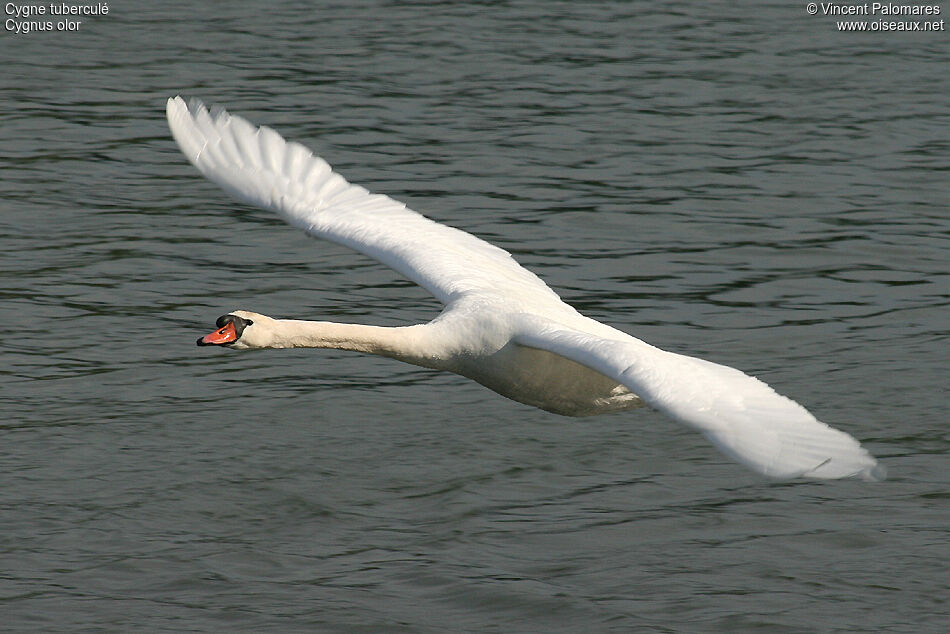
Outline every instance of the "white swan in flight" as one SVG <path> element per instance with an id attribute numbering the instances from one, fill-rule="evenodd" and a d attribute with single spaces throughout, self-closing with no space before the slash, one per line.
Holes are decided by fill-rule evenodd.
<path id="1" fill-rule="evenodd" d="M 884 478 L 884 469 L 854 438 L 817 420 L 803 407 L 736 369 L 662 350 L 578 313 L 536 276 L 519 265 L 509 253 L 467 233 L 429 220 L 396 201 L 347 182 L 307 148 L 218 108 L 209 112 L 200 101 L 176 97 L 167 101 L 167 116 L 172 134 L 187 158 L 202 174 L 239 200 L 278 212 L 289 223 L 312 236 L 348 246 L 387 265 L 429 291 L 445 305 L 441 314 L 430 322 L 399 328 L 273 318 L 237 309 L 217 320 L 218 330 L 199 339 L 199 345 L 221 345 L 236 349 L 309 347 L 353 350 L 381 355 L 420 366 L 453 372 L 471 379 L 511 399 L 558 414 L 580 416 L 630 409 L 643 403 L 700 431 L 723 452 L 759 473 L 778 478 L 838 478 L 856 476 L 870 480 Z"/>

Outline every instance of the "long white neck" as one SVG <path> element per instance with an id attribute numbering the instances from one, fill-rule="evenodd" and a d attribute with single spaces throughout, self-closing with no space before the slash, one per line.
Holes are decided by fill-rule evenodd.
<path id="1" fill-rule="evenodd" d="M 402 327 L 389 327 L 317 321 L 281 319 L 269 321 L 266 325 L 268 332 L 267 341 L 255 346 L 254 338 L 247 342 L 253 347 L 280 348 L 306 347 L 311 348 L 331 348 L 369 353 L 393 358 L 406 362 L 429 367 L 438 367 L 440 354 L 431 337 L 431 327 L 426 324 Z"/>

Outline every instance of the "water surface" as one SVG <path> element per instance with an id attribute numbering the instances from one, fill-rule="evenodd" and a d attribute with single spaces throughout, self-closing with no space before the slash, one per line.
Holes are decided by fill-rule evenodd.
<path id="1" fill-rule="evenodd" d="M 947 321 L 949 248 L 947 34 L 839 34 L 831 22 L 788 3 L 767 3 L 753 11 L 725 3 L 521 2 L 495 3 L 269 3 L 248 1 L 221 6 L 174 2 L 114 6 L 73 33 L 2 34 L 0 240 L 4 376 L 1 383 L 0 610 L 13 630 L 78 631 L 576 632 L 586 631 L 939 632 L 948 619 Z M 164 100 L 180 92 L 218 103 L 308 144 L 352 180 L 508 249 L 583 312 L 660 346 L 730 364 L 757 375 L 863 441 L 891 470 L 888 482 L 770 483 L 730 462 L 694 433 L 646 410 L 582 420 L 562 418 L 510 402 L 464 379 L 343 352 L 294 350 L 239 354 L 193 346 L 220 314 L 241 307 L 279 316 L 397 325 L 428 319 L 440 310 L 434 299 L 380 265 L 338 246 L 311 241 L 265 212 L 239 206 L 197 175 L 173 144 L 164 122 Z"/>

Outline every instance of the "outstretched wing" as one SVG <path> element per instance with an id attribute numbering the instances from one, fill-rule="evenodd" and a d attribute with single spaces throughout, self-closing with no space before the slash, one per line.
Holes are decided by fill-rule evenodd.
<path id="1" fill-rule="evenodd" d="M 328 163 L 298 143 L 285 141 L 278 133 L 266 127 L 258 127 L 221 109 L 208 110 L 198 99 L 187 103 L 179 96 L 167 101 L 167 117 L 173 136 L 188 159 L 202 174 L 239 200 L 278 212 L 289 223 L 315 237 L 342 244 L 380 261 L 421 286 L 445 304 L 473 294 L 511 304 L 521 298 L 534 304 L 546 303 L 570 310 L 537 276 L 520 266 L 507 252 L 465 232 L 434 222 L 385 195 L 374 194 L 334 173 Z"/>
<path id="2" fill-rule="evenodd" d="M 541 318 L 524 316 L 524 326 L 514 339 L 519 344 L 549 351 L 594 369 L 626 386 L 647 404 L 673 418 L 698 429 L 723 452 L 756 471 L 777 478 L 811 477 L 818 478 L 839 478 L 855 476 L 870 480 L 884 479 L 886 471 L 854 438 L 819 421 L 801 405 L 777 393 L 765 383 L 733 368 L 695 358 L 664 351 L 616 330 L 616 338 L 594 335 L 570 329 Z"/>

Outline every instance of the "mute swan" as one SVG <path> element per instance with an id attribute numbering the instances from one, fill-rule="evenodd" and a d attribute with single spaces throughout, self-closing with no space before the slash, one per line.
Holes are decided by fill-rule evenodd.
<path id="1" fill-rule="evenodd" d="M 433 222 L 396 201 L 347 182 L 301 144 L 286 141 L 269 127 L 257 127 L 218 108 L 209 112 L 200 101 L 175 97 L 167 101 L 167 116 L 173 136 L 190 162 L 206 177 L 240 200 L 278 212 L 284 220 L 312 236 L 343 244 L 381 262 L 428 290 L 445 305 L 443 312 L 429 323 L 399 328 L 280 319 L 237 309 L 217 320 L 217 330 L 199 339 L 198 344 L 243 349 L 308 347 L 345 349 L 382 355 L 423 367 L 449 371 L 469 378 L 513 400 L 563 415 L 580 416 L 631 409 L 643 403 L 699 430 L 723 452 L 756 471 L 775 478 L 884 478 L 884 469 L 854 438 L 821 422 L 796 402 L 778 394 L 764 383 L 733 368 L 662 350 L 578 313 L 532 273 L 520 266 L 507 252 L 462 231 Z"/>

